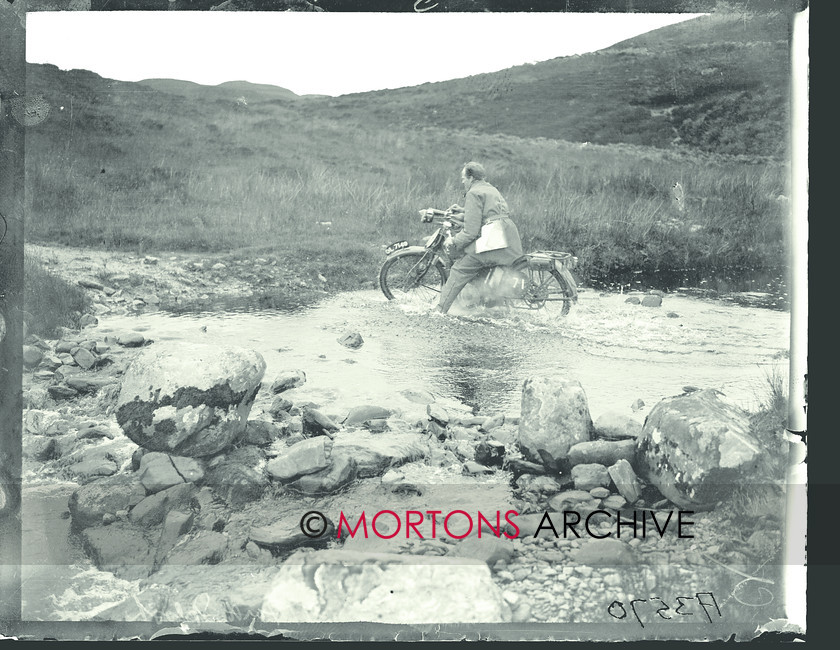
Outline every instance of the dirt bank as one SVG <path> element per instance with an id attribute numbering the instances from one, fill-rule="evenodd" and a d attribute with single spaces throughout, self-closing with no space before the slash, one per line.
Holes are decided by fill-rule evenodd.
<path id="1" fill-rule="evenodd" d="M 281 309 L 298 307 L 313 303 L 325 296 L 347 288 L 347 277 L 330 277 L 319 271 L 317 263 L 269 254 L 251 256 L 246 252 L 223 253 L 165 252 L 147 255 L 123 251 L 111 251 L 55 245 L 26 244 L 25 255 L 37 258 L 51 271 L 67 281 L 84 286 L 91 291 L 94 304 L 114 303 L 130 311 L 155 306 L 175 311 L 200 311 L 211 306 L 233 308 L 238 306 L 256 305 Z M 374 283 L 365 279 L 358 281 L 358 288 L 372 288 Z"/>

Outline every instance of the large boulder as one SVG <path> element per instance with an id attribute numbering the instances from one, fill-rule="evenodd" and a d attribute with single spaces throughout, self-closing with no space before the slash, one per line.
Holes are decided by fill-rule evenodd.
<path id="1" fill-rule="evenodd" d="M 419 623 L 498 623 L 510 621 L 510 611 L 484 560 L 473 559 L 358 552 L 342 550 L 299 551 L 286 561 L 265 596 L 261 614 L 262 621 L 305 622 L 352 622 L 367 621 L 402 624 Z"/>
<path id="2" fill-rule="evenodd" d="M 716 390 L 703 390 L 662 400 L 650 411 L 637 444 L 637 460 L 639 471 L 646 480 L 656 486 L 663 495 L 680 507 L 695 510 L 709 509 L 731 494 L 733 486 L 749 483 L 762 459 L 762 447 L 751 434 L 749 417 L 742 410 L 723 401 Z"/>
<path id="3" fill-rule="evenodd" d="M 565 459 L 571 447 L 577 443 L 589 441 L 592 423 L 584 390 L 578 381 L 560 378 L 533 377 L 526 380 L 523 387 L 521 403 L 521 416 L 519 426 L 519 445 L 526 458 L 535 462 L 543 462 L 539 450 L 546 452 L 554 459 Z"/>
<path id="4" fill-rule="evenodd" d="M 117 421 L 130 439 L 149 450 L 165 452 L 183 456 L 200 457 L 217 453 L 229 445 L 243 433 L 250 410 L 266 368 L 265 360 L 258 352 L 240 348 L 221 348 L 211 345 L 178 343 L 157 345 L 141 353 L 126 370 L 116 409 Z"/>

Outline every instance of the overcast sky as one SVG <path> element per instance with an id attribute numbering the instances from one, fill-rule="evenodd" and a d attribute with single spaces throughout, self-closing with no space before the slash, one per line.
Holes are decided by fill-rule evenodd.
<path id="1" fill-rule="evenodd" d="M 28 62 L 53 64 L 63 69 L 87 69 L 107 78 L 131 82 L 151 78 L 174 78 L 210 85 L 239 80 L 282 86 L 298 94 L 338 94 L 408 86 L 501 70 L 516 65 L 594 51 L 651 30 L 698 16 L 693 14 L 452 13 L 371 13 L 229 12 L 32 12 L 27 15 L 26 49 Z"/>

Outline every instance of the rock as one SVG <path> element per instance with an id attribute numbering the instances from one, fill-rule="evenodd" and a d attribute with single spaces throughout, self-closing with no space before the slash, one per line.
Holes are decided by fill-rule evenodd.
<path id="1" fill-rule="evenodd" d="M 510 621 L 510 611 L 485 562 L 466 558 L 457 558 L 357 552 L 342 550 L 326 550 L 306 553 L 299 550 L 285 562 L 265 597 L 260 618 L 264 622 L 347 622 L 368 621 L 380 623 L 489 623 Z"/>
<path id="2" fill-rule="evenodd" d="M 311 537 L 303 533 L 300 525 L 301 517 L 305 514 L 302 510 L 298 516 L 285 517 L 270 525 L 251 528 L 248 536 L 250 540 L 259 546 L 278 554 L 303 546 L 313 546 L 320 547 L 325 546 L 332 540 L 336 538 L 336 526 L 329 518 L 325 517 L 325 521 L 321 520 L 313 520 L 313 526 L 316 531 L 325 530 L 320 537 Z"/>
<path id="3" fill-rule="evenodd" d="M 328 436 L 332 433 L 339 430 L 338 425 L 325 415 L 315 408 L 307 407 L 302 408 L 302 420 L 303 434 L 307 437 Z"/>
<path id="4" fill-rule="evenodd" d="M 161 564 L 164 558 L 175 545 L 180 537 L 188 532 L 193 525 L 194 517 L 192 512 L 170 511 L 166 516 L 158 543 L 156 549 L 154 561 L 154 565 L 157 566 Z"/>
<path id="5" fill-rule="evenodd" d="M 284 419 L 288 417 L 289 413 L 293 406 L 292 402 L 282 397 L 277 396 L 273 401 L 269 409 L 269 413 L 275 421 L 284 421 Z"/>
<path id="6" fill-rule="evenodd" d="M 602 503 L 602 507 L 609 509 L 616 510 L 620 510 L 627 504 L 627 500 L 623 496 L 617 495 L 612 495 L 603 499 Z"/>
<path id="7" fill-rule="evenodd" d="M 620 495 L 630 503 L 635 503 L 641 496 L 641 488 L 638 479 L 629 462 L 622 459 L 612 466 L 608 468 L 608 472 Z"/>
<path id="8" fill-rule="evenodd" d="M 387 419 L 394 413 L 389 409 L 373 405 L 357 406 L 351 410 L 341 423 L 347 426 L 354 426 L 362 424 L 367 421 L 377 419 Z"/>
<path id="9" fill-rule="evenodd" d="M 270 389 L 272 393 L 277 394 L 284 392 L 288 390 L 302 386 L 306 381 L 306 375 L 304 371 L 300 370 L 295 370 L 283 373 L 276 378 L 272 384 Z"/>
<path id="10" fill-rule="evenodd" d="M 273 423 L 261 420 L 248 420 L 242 440 L 245 443 L 250 445 L 263 446 L 269 445 L 282 436 L 284 432 L 284 428 Z"/>
<path id="11" fill-rule="evenodd" d="M 126 580 L 134 580 L 146 577 L 152 572 L 154 560 L 154 550 L 142 530 L 127 523 L 117 521 L 107 526 L 95 528 L 89 528 L 82 533 L 82 539 L 86 552 L 100 570 L 113 572 L 117 577 Z"/>
<path id="12" fill-rule="evenodd" d="M 163 563 L 171 566 L 178 565 L 192 566 L 217 564 L 223 559 L 228 547 L 228 539 L 224 534 L 219 532 L 202 530 L 181 539 L 165 556 Z"/>
<path id="13" fill-rule="evenodd" d="M 609 411 L 602 414 L 594 423 L 594 436 L 599 439 L 610 440 L 635 439 L 641 434 L 642 424 L 629 416 L 624 415 L 613 411 Z"/>
<path id="14" fill-rule="evenodd" d="M 426 409 L 429 419 L 439 425 L 445 427 L 450 423 L 450 417 L 445 409 L 435 404 L 429 404 Z"/>
<path id="15" fill-rule="evenodd" d="M 637 457 L 640 473 L 673 503 L 685 509 L 698 510 L 709 509 L 732 494 L 733 486 L 747 484 L 756 480 L 756 469 L 763 460 L 764 451 L 758 440 L 752 436 L 749 418 L 745 412 L 723 401 L 715 390 L 703 390 L 662 400 L 650 411 L 637 444 Z"/>
<path id="16" fill-rule="evenodd" d="M 505 414 L 500 414 L 495 416 L 487 418 L 480 424 L 480 429 L 485 432 L 489 432 L 499 427 L 504 425 L 505 421 Z"/>
<path id="17" fill-rule="evenodd" d="M 47 389 L 41 386 L 34 385 L 23 392 L 22 401 L 23 409 L 43 409 L 47 404 L 49 397 Z M 36 379 L 38 374 L 36 373 Z"/>
<path id="18" fill-rule="evenodd" d="M 186 482 L 176 469 L 172 461 L 168 455 L 160 452 L 149 452 L 140 459 L 140 481 L 150 495 L 170 487 Z"/>
<path id="19" fill-rule="evenodd" d="M 195 485 L 191 483 L 181 483 L 146 497 L 131 509 L 128 520 L 137 525 L 147 527 L 156 526 L 164 521 L 167 513 L 172 510 L 188 510 L 192 496 L 196 491 Z"/>
<path id="20" fill-rule="evenodd" d="M 149 265 L 157 265 L 159 261 L 159 258 L 152 256 L 145 256 L 143 259 L 143 263 Z M 112 276 L 112 280 L 114 279 Z"/>
<path id="21" fill-rule="evenodd" d="M 283 481 L 322 470 L 329 466 L 333 445 L 332 441 L 323 435 L 291 445 L 283 454 L 268 462 L 266 470 L 271 477 Z"/>
<path id="22" fill-rule="evenodd" d="M 223 270 L 227 268 L 225 264 L 221 262 L 216 262 L 218 263 L 213 264 L 211 268 L 213 270 Z"/>
<path id="23" fill-rule="evenodd" d="M 668 318 L 680 318 L 680 315 L 675 312 L 669 312 L 666 314 Z"/>
<path id="24" fill-rule="evenodd" d="M 67 366 L 76 365 L 76 364 L 71 354 L 67 353 L 62 353 L 57 355 L 60 360 L 61 360 L 62 364 Z"/>
<path id="25" fill-rule="evenodd" d="M 65 354 L 70 352 L 74 348 L 79 346 L 77 341 L 64 340 L 60 340 L 56 345 L 54 349 L 55 354 Z"/>
<path id="26" fill-rule="evenodd" d="M 305 475 L 289 484 L 289 487 L 305 494 L 331 494 L 341 489 L 355 480 L 357 473 L 357 466 L 355 460 L 346 453 L 341 451 L 332 454 L 331 464 L 328 468 L 314 473 Z"/>
<path id="27" fill-rule="evenodd" d="M 110 297 L 114 295 L 117 291 L 115 288 L 108 286 L 103 286 L 102 290 L 105 295 Z"/>
<path id="28" fill-rule="evenodd" d="M 502 467 L 506 451 L 505 444 L 494 440 L 486 440 L 481 442 L 476 446 L 475 455 L 475 461 L 480 464 L 488 466 Z"/>
<path id="29" fill-rule="evenodd" d="M 627 440 L 614 441 L 598 440 L 579 443 L 570 448 L 568 457 L 571 466 L 595 463 L 606 466 L 614 465 L 618 460 L 624 459 L 633 464 L 635 456 L 636 443 L 635 439 L 625 439 Z"/>
<path id="30" fill-rule="evenodd" d="M 447 439 L 449 437 L 449 433 L 446 428 L 434 421 L 430 419 L 425 425 L 425 429 L 429 434 L 442 441 Z"/>
<path id="31" fill-rule="evenodd" d="M 364 341 L 361 335 L 357 332 L 347 332 L 336 340 L 343 346 L 353 349 L 358 349 L 363 345 Z"/>
<path id="32" fill-rule="evenodd" d="M 187 482 L 200 482 L 204 475 L 204 471 L 201 462 L 193 458 L 176 456 L 169 456 L 170 460 L 180 476 Z"/>
<path id="33" fill-rule="evenodd" d="M 641 301 L 638 297 L 633 296 L 629 297 L 625 300 L 625 303 L 630 304 L 637 305 L 641 303 Z"/>
<path id="34" fill-rule="evenodd" d="M 423 404 L 431 404 L 435 402 L 435 399 L 433 395 L 427 391 L 421 390 L 406 389 L 400 392 L 400 393 L 405 399 L 414 403 Z"/>
<path id="35" fill-rule="evenodd" d="M 467 461 L 464 465 L 463 472 L 464 474 L 478 475 L 491 473 L 494 471 L 490 468 L 484 466 L 472 461 Z"/>
<path id="36" fill-rule="evenodd" d="M 645 295 L 641 301 L 641 305 L 647 307 L 660 307 L 662 303 L 662 297 L 657 295 Z"/>
<path id="37" fill-rule="evenodd" d="M 610 496 L 610 492 L 608 488 L 599 486 L 591 489 L 590 488 L 589 493 L 595 498 L 600 499 L 604 499 Z"/>
<path id="38" fill-rule="evenodd" d="M 147 449 L 194 457 L 208 456 L 221 451 L 242 435 L 265 369 L 265 361 L 258 352 L 239 348 L 222 348 L 201 344 L 180 343 L 164 343 L 140 353 L 126 370 L 116 409 L 117 421 L 130 439 Z"/>
<path id="39" fill-rule="evenodd" d="M 598 509 L 600 501 L 592 496 L 588 491 L 580 490 L 569 490 L 555 495 L 549 499 L 548 504 L 550 510 L 561 513 L 565 510 L 583 512 Z M 562 516 L 560 521 L 562 522 Z"/>
<path id="40" fill-rule="evenodd" d="M 76 436 L 78 440 L 93 439 L 103 439 L 101 438 L 113 439 L 114 436 L 107 425 L 99 425 L 95 424 L 87 427 L 80 428 Z"/>
<path id="41" fill-rule="evenodd" d="M 82 287 L 91 289 L 96 290 L 101 290 L 104 286 L 99 282 L 89 278 L 84 278 L 77 280 L 77 284 Z"/>
<path id="42" fill-rule="evenodd" d="M 31 459 L 42 462 L 55 459 L 59 457 L 59 452 L 55 438 L 47 438 L 39 436 L 24 436 L 22 440 L 22 455 L 24 459 Z"/>
<path id="43" fill-rule="evenodd" d="M 481 538 L 470 536 L 457 543 L 448 554 L 449 557 L 464 557 L 483 561 L 491 568 L 499 561 L 509 562 L 514 552 L 512 541 L 504 536 L 497 538 L 493 532 L 488 535 L 482 534 Z"/>
<path id="44" fill-rule="evenodd" d="M 545 469 L 543 465 L 516 458 L 506 460 L 507 462 L 506 469 L 512 472 L 514 480 L 516 479 L 524 474 L 539 475 L 545 474 Z"/>
<path id="45" fill-rule="evenodd" d="M 80 347 L 76 352 L 72 354 L 74 360 L 82 369 L 88 370 L 93 367 L 97 360 L 97 356 L 85 348 Z"/>
<path id="46" fill-rule="evenodd" d="M 523 386 L 519 430 L 519 444 L 523 454 L 527 459 L 536 462 L 543 462 L 539 450 L 543 450 L 556 459 L 566 458 L 570 447 L 577 443 L 589 441 L 592 424 L 584 391 L 579 382 L 561 378 L 545 378 L 535 377 L 526 380 Z"/>
<path id="47" fill-rule="evenodd" d="M 516 484 L 519 489 L 524 492 L 529 492 L 537 494 L 555 494 L 561 492 L 563 489 L 562 485 L 553 477 L 543 475 L 537 476 L 530 474 L 523 474 L 516 479 Z"/>
<path id="48" fill-rule="evenodd" d="M 356 460 L 358 478 L 365 478 L 379 476 L 389 469 L 416 460 L 426 457 L 429 453 L 429 446 L 423 435 L 408 433 L 396 433 L 372 434 L 362 431 L 358 431 L 351 437 L 341 437 L 337 438 L 333 447 L 333 452 L 346 452 Z"/>
<path id="49" fill-rule="evenodd" d="M 635 413 L 636 412 L 640 410 L 645 407 L 645 402 L 641 399 L 636 399 L 631 406 L 631 411 L 632 409 Z"/>
<path id="50" fill-rule="evenodd" d="M 98 319 L 91 314 L 83 314 L 80 319 L 79 324 L 80 328 L 83 328 L 98 325 Z"/>
<path id="51" fill-rule="evenodd" d="M 144 346 L 146 339 L 142 334 L 135 332 L 130 332 L 119 335 L 116 340 L 118 345 L 131 348 Z"/>
<path id="52" fill-rule="evenodd" d="M 138 481 L 129 475 L 122 474 L 105 477 L 79 487 L 71 495 L 68 501 L 68 506 L 71 516 L 73 529 L 80 530 L 98 525 L 106 514 L 115 514 L 120 511 L 127 510 L 145 497 L 145 491 Z"/>
<path id="53" fill-rule="evenodd" d="M 387 419 L 371 419 L 373 420 L 368 420 L 363 423 L 364 428 L 373 433 L 380 433 L 391 430 L 390 429 Z"/>
<path id="54" fill-rule="evenodd" d="M 588 491 L 596 487 L 605 487 L 609 485 L 610 481 L 610 477 L 606 467 L 603 465 L 594 463 L 576 465 L 572 469 L 572 476 L 576 490 Z"/>
<path id="55" fill-rule="evenodd" d="M 223 462 L 208 470 L 203 484 L 212 487 L 213 493 L 232 507 L 238 508 L 247 503 L 258 501 L 262 496 L 269 483 L 268 479 L 264 472 L 255 467 L 235 462 Z"/>
<path id="56" fill-rule="evenodd" d="M 113 385 L 117 385 L 118 381 L 114 378 L 94 377 L 76 376 L 72 376 L 65 379 L 65 384 L 82 394 L 95 394 L 101 389 L 107 386 Z"/>
<path id="57" fill-rule="evenodd" d="M 81 456 L 81 460 L 69 466 L 68 470 L 79 482 L 86 483 L 96 479 L 98 477 L 110 476 L 116 472 L 118 468 L 114 459 L 106 452 L 95 448 L 84 451 Z"/>
<path id="58" fill-rule="evenodd" d="M 42 351 L 37 347 L 29 345 L 24 345 L 22 349 L 22 357 L 24 366 L 31 368 L 37 366 L 41 361 L 43 357 Z"/>
<path id="59" fill-rule="evenodd" d="M 620 540 L 612 539 L 585 539 L 580 547 L 575 550 L 572 554 L 573 559 L 579 564 L 587 566 L 608 566 L 631 565 L 637 564 L 637 560 L 633 551 L 626 543 Z"/>
<path id="60" fill-rule="evenodd" d="M 142 457 L 149 451 L 142 447 L 138 447 L 132 454 L 131 459 L 131 467 L 134 472 L 139 470 Z"/>

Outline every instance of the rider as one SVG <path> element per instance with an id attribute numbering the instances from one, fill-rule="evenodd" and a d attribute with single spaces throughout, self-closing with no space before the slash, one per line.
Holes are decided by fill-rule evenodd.
<path id="1" fill-rule="evenodd" d="M 454 204 L 449 211 L 464 214 L 464 228 L 447 242 L 445 249 L 450 255 L 452 250 L 463 255 L 451 267 L 449 277 L 442 290 L 437 310 L 446 314 L 452 304 L 465 285 L 486 267 L 511 265 L 524 256 L 518 228 L 510 218 L 507 203 L 498 190 L 485 180 L 486 174 L 484 167 L 476 162 L 468 162 L 461 170 L 461 181 L 465 190 L 465 207 Z"/>

